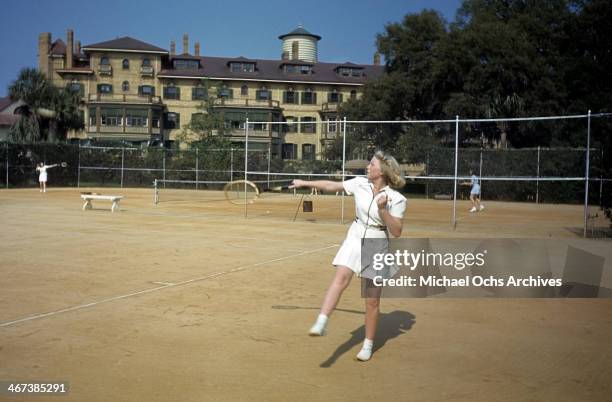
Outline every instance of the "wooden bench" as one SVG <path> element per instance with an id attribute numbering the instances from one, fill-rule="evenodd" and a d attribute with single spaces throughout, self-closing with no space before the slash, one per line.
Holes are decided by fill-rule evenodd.
<path id="1" fill-rule="evenodd" d="M 85 202 L 83 206 L 83 210 L 92 209 L 92 200 L 108 200 L 112 202 L 111 211 L 112 212 L 119 209 L 119 202 L 124 196 L 109 195 L 105 195 L 92 193 L 91 194 L 87 193 L 81 193 L 81 197 Z"/>

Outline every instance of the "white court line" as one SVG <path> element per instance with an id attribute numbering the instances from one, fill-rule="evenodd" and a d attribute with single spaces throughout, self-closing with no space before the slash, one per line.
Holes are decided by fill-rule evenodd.
<path id="1" fill-rule="evenodd" d="M 176 287 L 237 272 L 267 264 L 294 258 L 303 255 L 311 254 L 338 246 L 338 244 L 335 244 L 287 256 L 238 267 L 225 271 L 215 273 L 200 277 L 187 280 L 173 284 L 169 284 L 122 295 L 109 298 L 85 304 L 70 307 L 46 313 L 38 314 L 7 322 L 0 323 L 0 327 L 7 327 L 16 324 L 52 316 L 60 314 L 84 309 L 96 306 L 100 304 L 111 302 L 127 298 L 173 287 Z"/>

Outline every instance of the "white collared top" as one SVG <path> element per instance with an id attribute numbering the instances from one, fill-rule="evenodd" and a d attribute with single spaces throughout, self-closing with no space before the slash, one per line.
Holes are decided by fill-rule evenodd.
<path id="1" fill-rule="evenodd" d="M 402 194 L 388 186 L 384 187 L 375 198 L 374 195 L 373 184 L 369 182 L 367 178 L 363 177 L 357 177 L 343 182 L 343 186 L 346 192 L 350 195 L 354 195 L 355 199 L 355 204 L 356 216 L 361 223 L 376 226 L 385 226 L 386 224 L 379 215 L 376 200 L 384 194 L 387 196 L 387 204 L 386 208 L 390 215 L 400 219 L 403 217 L 406 207 L 407 200 Z"/>

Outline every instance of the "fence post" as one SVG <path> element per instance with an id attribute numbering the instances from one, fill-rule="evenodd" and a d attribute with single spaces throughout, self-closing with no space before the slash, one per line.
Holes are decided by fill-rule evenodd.
<path id="1" fill-rule="evenodd" d="M 166 150 L 164 147 L 162 150 L 163 154 L 162 163 L 162 175 L 164 188 L 166 188 Z"/>
<path id="2" fill-rule="evenodd" d="M 8 190 L 9 186 L 9 148 L 8 143 L 9 142 L 5 143 L 6 151 L 5 159 L 6 165 L 6 187 Z"/>
<path id="3" fill-rule="evenodd" d="M 196 148 L 196 164 L 195 168 L 196 184 L 196 191 L 198 190 L 198 186 L 199 176 L 198 172 L 199 160 L 199 148 Z"/>
<path id="4" fill-rule="evenodd" d="M 483 198 L 483 192 L 482 187 L 483 189 L 482 173 L 483 159 L 482 148 L 480 151 L 480 157 L 479 172 L 480 190 L 481 191 L 480 196 L 481 201 Z"/>
<path id="5" fill-rule="evenodd" d="M 456 228 L 456 211 L 457 189 L 458 163 L 458 151 L 459 129 L 459 117 L 460 116 L 456 115 L 455 126 L 455 154 L 454 177 L 454 184 L 453 207 L 453 215 L 452 222 L 453 230 L 457 229 Z"/>
<path id="6" fill-rule="evenodd" d="M 122 149 L 121 168 L 121 188 L 123 188 L 124 174 L 124 159 L 125 149 L 124 147 L 120 148 Z"/>
<path id="7" fill-rule="evenodd" d="M 233 148 L 230 148 L 230 181 L 233 181 Z"/>
<path id="8" fill-rule="evenodd" d="M 584 213 L 584 223 L 583 238 L 587 236 L 588 211 L 589 174 L 590 160 L 590 138 L 591 116 L 591 110 L 589 110 L 587 119 L 587 146 L 586 155 L 585 178 L 585 190 Z"/>
<path id="9" fill-rule="evenodd" d="M 603 179 L 604 165 L 603 167 L 604 159 L 604 152 L 603 145 L 602 143 L 601 151 L 600 172 L 600 179 L 599 200 L 599 204 L 601 209 L 603 209 L 602 195 L 603 191 Z"/>
<path id="10" fill-rule="evenodd" d="M 270 187 L 270 178 L 271 160 L 271 139 L 270 139 L 268 151 L 268 157 L 267 176 L 267 185 L 269 189 Z"/>
<path id="11" fill-rule="evenodd" d="M 249 118 L 247 116 L 245 126 L 245 144 L 244 167 L 244 178 L 245 182 L 244 182 L 245 212 L 245 218 L 247 218 L 248 211 L 247 192 L 247 185 L 246 181 L 248 180 L 248 136 Z"/>
<path id="12" fill-rule="evenodd" d="M 78 146 L 78 157 L 77 176 L 77 188 L 80 188 L 80 177 L 81 161 L 80 157 L 81 143 L 79 139 Z"/>
<path id="13" fill-rule="evenodd" d="M 537 165 L 536 184 L 536 204 L 539 204 L 539 187 L 540 167 L 540 154 L 541 150 L 540 146 L 538 146 L 537 151 Z"/>

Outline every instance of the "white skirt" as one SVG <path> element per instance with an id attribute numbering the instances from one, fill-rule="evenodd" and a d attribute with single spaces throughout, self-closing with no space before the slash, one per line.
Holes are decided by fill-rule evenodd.
<path id="1" fill-rule="evenodd" d="M 366 229 L 364 225 L 358 222 L 353 222 L 349 229 L 347 236 L 336 255 L 332 263 L 335 267 L 342 266 L 346 266 L 358 275 L 362 272 L 361 255 L 362 240 L 365 233 L 368 238 L 386 238 L 387 236 L 386 231 L 370 228 Z"/>
<path id="2" fill-rule="evenodd" d="M 39 182 L 47 182 L 47 173 L 45 172 L 41 172 L 39 175 Z"/>

